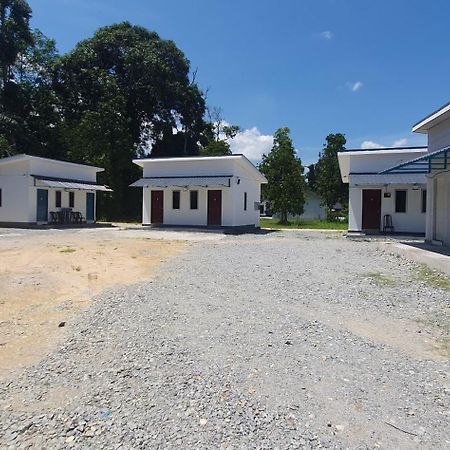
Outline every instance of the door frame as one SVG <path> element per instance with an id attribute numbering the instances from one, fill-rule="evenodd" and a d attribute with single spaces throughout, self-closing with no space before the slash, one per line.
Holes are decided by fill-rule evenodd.
<path id="1" fill-rule="evenodd" d="M 87 192 L 86 195 L 86 222 L 95 222 L 96 217 L 95 198 L 95 193 L 89 192 Z M 88 198 L 92 198 L 92 219 L 89 219 L 88 216 Z"/>
<path id="2" fill-rule="evenodd" d="M 36 190 L 36 223 L 48 223 L 49 219 L 48 220 L 49 210 L 49 193 L 48 189 L 38 188 Z M 47 201 L 46 208 L 46 219 L 44 220 L 39 220 L 39 191 L 47 193 L 46 194 Z"/>
<path id="3" fill-rule="evenodd" d="M 222 226 L 223 204 L 222 198 L 223 200 L 222 190 L 218 189 L 208 189 L 207 194 L 207 226 Z M 212 202 L 212 198 L 213 194 L 219 194 L 219 199 L 220 205 L 218 217 L 217 216 L 218 220 L 215 220 L 211 217 L 210 210 L 212 214 L 213 209 L 211 208 L 210 207 L 210 198 Z"/>
<path id="4" fill-rule="evenodd" d="M 150 220 L 151 224 L 160 225 L 164 224 L 164 190 L 151 190 L 150 193 Z M 160 207 L 161 211 L 157 213 L 160 214 L 161 220 L 153 220 L 158 218 L 155 216 L 157 215 L 156 211 L 154 209 L 154 204 L 157 203 L 153 201 L 154 195 L 158 194 L 158 192 L 161 196 L 161 205 Z"/>
<path id="5" fill-rule="evenodd" d="M 362 230 L 373 230 L 381 231 L 381 224 L 382 202 L 382 189 L 372 188 L 365 189 L 363 188 L 361 193 L 362 197 L 361 202 L 362 202 L 361 213 L 361 226 Z M 378 219 L 376 227 L 369 226 L 365 226 L 367 221 L 365 214 L 367 210 L 367 206 L 364 201 L 364 193 L 367 191 L 377 192 L 379 200 L 379 209 L 377 215 L 378 215 Z M 373 224 L 368 224 L 371 225 Z"/>

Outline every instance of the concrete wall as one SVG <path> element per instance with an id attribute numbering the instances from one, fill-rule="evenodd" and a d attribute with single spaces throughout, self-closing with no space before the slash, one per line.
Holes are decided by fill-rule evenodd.
<path id="1" fill-rule="evenodd" d="M 435 187 L 435 234 L 434 239 L 443 242 L 444 245 L 450 245 L 450 172 L 446 172 L 438 175 L 434 178 L 436 182 Z"/>
<path id="2" fill-rule="evenodd" d="M 252 225 L 259 227 L 260 223 L 260 218 L 259 203 L 261 199 L 261 185 L 253 180 L 241 176 L 239 184 L 233 184 L 231 191 L 233 211 L 233 226 Z M 247 193 L 247 209 L 244 211 L 244 193 Z M 258 207 L 254 206 L 257 202 Z"/>
<path id="3" fill-rule="evenodd" d="M 236 160 L 232 159 L 228 160 L 223 157 L 219 164 L 217 161 L 210 161 L 203 159 L 194 160 L 185 158 L 186 160 L 179 162 L 155 159 L 144 163 L 143 168 L 143 178 L 154 177 L 165 177 L 188 176 L 208 176 L 231 175 L 235 174 L 236 170 Z"/>
<path id="4" fill-rule="evenodd" d="M 30 174 L 43 176 L 87 181 L 96 182 L 97 169 L 87 166 L 73 165 L 69 163 L 64 163 L 57 161 L 50 161 L 34 159 L 30 159 Z"/>
<path id="5" fill-rule="evenodd" d="M 447 119 L 435 126 L 428 130 L 428 151 L 433 152 L 450 146 L 450 119 Z"/>
<path id="6" fill-rule="evenodd" d="M 390 185 L 386 188 L 379 186 L 350 186 L 349 191 L 349 231 L 362 231 L 362 193 L 363 189 L 381 189 L 381 209 L 380 230 L 382 230 L 383 224 L 383 216 L 387 214 L 391 215 L 395 232 L 412 233 L 425 233 L 425 228 L 426 214 L 422 212 L 422 189 L 426 187 L 424 186 L 414 190 L 411 185 Z M 407 205 L 405 213 L 395 213 L 395 190 L 407 190 Z M 384 192 L 391 192 L 391 198 L 384 198 Z"/>
<path id="7" fill-rule="evenodd" d="M 259 209 L 255 210 L 254 202 L 259 202 L 260 194 L 260 190 L 259 185 L 252 182 L 247 183 L 242 179 L 239 185 L 234 184 L 231 188 L 216 188 L 192 187 L 188 189 L 172 188 L 143 188 L 143 224 L 151 224 L 151 190 L 162 190 L 164 194 L 164 215 L 163 217 L 164 225 L 187 226 L 207 226 L 207 195 L 208 190 L 222 190 L 222 226 L 233 226 L 252 225 L 259 226 Z M 194 210 L 190 210 L 190 191 L 198 191 L 198 209 Z M 180 191 L 180 209 L 172 209 L 172 199 L 173 191 Z M 244 212 L 244 192 L 247 192 L 247 210 Z"/>
<path id="8" fill-rule="evenodd" d="M 0 174 L 0 188 L 2 191 L 2 205 L 0 208 L 0 222 L 12 222 L 25 223 L 29 222 L 30 194 L 29 196 L 30 182 L 29 178 L 25 175 L 4 175 Z"/>

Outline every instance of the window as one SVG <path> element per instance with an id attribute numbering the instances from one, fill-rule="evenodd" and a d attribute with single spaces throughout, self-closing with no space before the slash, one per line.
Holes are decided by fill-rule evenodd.
<path id="1" fill-rule="evenodd" d="M 407 191 L 405 190 L 397 190 L 395 194 L 395 212 L 398 213 L 406 213 L 407 197 Z"/>
<path id="2" fill-rule="evenodd" d="M 61 195 L 62 195 L 61 191 L 56 191 L 55 194 L 55 206 L 56 208 L 60 208 L 61 206 Z"/>
<path id="3" fill-rule="evenodd" d="M 70 208 L 74 208 L 75 204 L 75 193 L 73 192 L 69 192 L 69 206 Z"/>
<path id="4" fill-rule="evenodd" d="M 172 208 L 175 209 L 180 209 L 180 191 L 173 191 L 172 194 Z"/>
<path id="5" fill-rule="evenodd" d="M 422 189 L 422 196 L 421 211 L 422 213 L 426 213 L 427 201 L 427 191 L 426 189 Z"/>
<path id="6" fill-rule="evenodd" d="M 247 211 L 247 194 L 248 193 L 244 192 L 244 211 Z"/>
<path id="7" fill-rule="evenodd" d="M 191 210 L 195 210 L 198 209 L 198 191 L 190 191 L 190 208 Z"/>

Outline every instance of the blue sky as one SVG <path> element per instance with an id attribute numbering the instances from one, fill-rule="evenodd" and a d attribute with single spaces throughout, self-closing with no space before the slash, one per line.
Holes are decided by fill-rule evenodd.
<path id="1" fill-rule="evenodd" d="M 279 127 L 287 126 L 291 129 L 294 143 L 304 163 L 314 162 L 328 132 L 341 132 L 346 135 L 349 148 L 378 145 L 384 146 L 425 144 L 424 136 L 411 134 L 411 125 L 450 99 L 450 37 L 449 32 L 450 2 L 446 0 L 232 0 L 225 1 L 202 0 L 29 0 L 33 13 L 32 25 L 56 41 L 60 52 L 67 52 L 80 40 L 90 37 L 98 27 L 126 20 L 158 32 L 161 37 L 174 40 L 190 60 L 193 68 L 198 68 L 198 81 L 201 88 L 208 91 L 208 104 L 222 107 L 225 119 L 242 127 L 243 131 L 233 143 L 233 150 L 246 152 L 252 159 L 271 148 L 271 134 Z"/>

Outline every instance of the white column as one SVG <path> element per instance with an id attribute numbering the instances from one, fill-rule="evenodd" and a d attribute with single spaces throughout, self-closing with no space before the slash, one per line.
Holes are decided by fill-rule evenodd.
<path id="1" fill-rule="evenodd" d="M 143 194 L 142 215 L 142 224 L 150 224 L 151 222 L 151 192 L 150 188 L 143 187 Z"/>
<path id="2" fill-rule="evenodd" d="M 427 178 L 427 196 L 426 203 L 427 201 L 426 210 L 426 219 L 425 240 L 430 243 L 435 237 L 435 221 L 436 217 L 435 208 L 435 187 L 436 181 L 432 178 Z"/>

